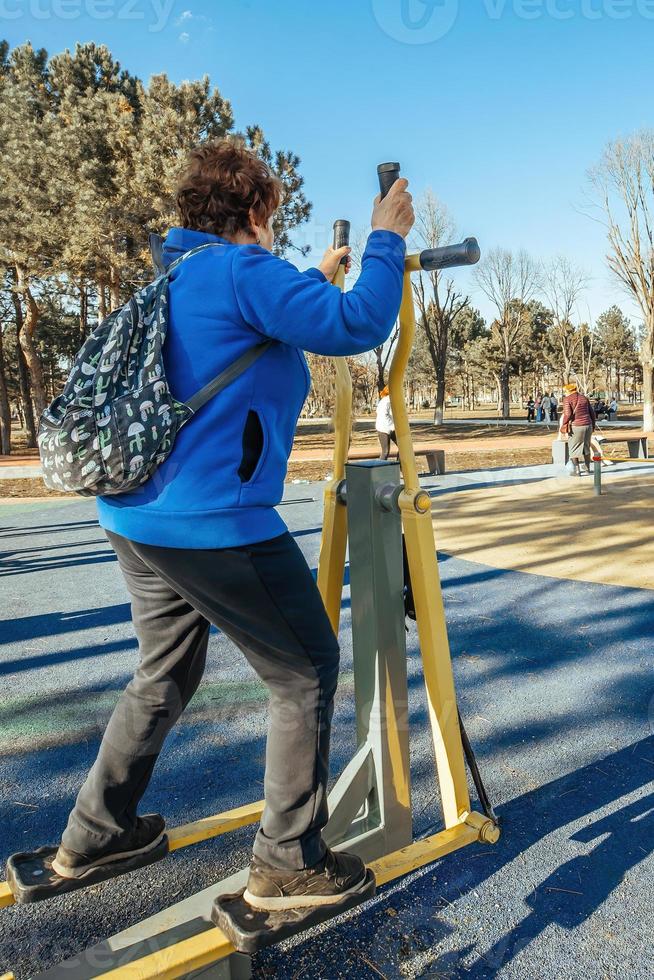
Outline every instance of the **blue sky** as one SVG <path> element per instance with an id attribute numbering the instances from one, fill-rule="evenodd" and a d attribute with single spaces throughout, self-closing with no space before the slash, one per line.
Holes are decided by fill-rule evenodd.
<path id="1" fill-rule="evenodd" d="M 452 211 L 461 235 L 476 234 L 483 248 L 499 245 L 514 249 L 525 247 L 538 258 L 564 252 L 593 276 L 583 307 L 596 316 L 614 301 L 631 308 L 606 271 L 604 229 L 586 215 L 586 170 L 598 159 L 607 140 L 653 124 L 654 0 L 352 0 L 335 4 L 291 0 L 0 0 L 0 34 L 16 45 L 27 39 L 54 52 L 81 40 L 104 42 L 124 65 L 145 79 L 162 70 L 178 81 L 207 73 L 234 106 L 237 127 L 258 121 L 275 147 L 290 147 L 301 156 L 307 194 L 314 204 L 313 221 L 296 238 L 319 254 L 335 217 L 348 217 L 355 226 L 365 226 L 376 187 L 376 163 L 399 159 L 416 195 L 429 185 Z M 469 270 L 456 272 L 459 283 L 488 312 L 487 304 L 476 294 Z"/>

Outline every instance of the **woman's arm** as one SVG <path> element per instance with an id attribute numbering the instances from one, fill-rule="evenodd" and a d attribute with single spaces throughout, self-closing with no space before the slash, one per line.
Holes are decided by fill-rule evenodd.
<path id="1" fill-rule="evenodd" d="M 404 238 L 386 229 L 371 232 L 363 257 L 361 273 L 353 289 L 345 293 L 315 276 L 301 273 L 290 263 L 275 257 L 258 246 L 246 246 L 236 249 L 232 267 L 235 295 L 242 314 L 247 323 L 267 336 L 312 353 L 337 356 L 359 354 L 382 344 L 390 334 L 398 313 L 401 299 L 405 251 Z"/>
<path id="2" fill-rule="evenodd" d="M 320 269 L 316 267 L 311 267 L 301 272 L 304 276 L 315 279 L 315 280 L 323 283 L 327 282 L 326 277 Z"/>

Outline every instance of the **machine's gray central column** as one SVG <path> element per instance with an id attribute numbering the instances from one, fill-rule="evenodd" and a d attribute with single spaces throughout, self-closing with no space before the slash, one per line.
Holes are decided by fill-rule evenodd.
<path id="1" fill-rule="evenodd" d="M 379 461 L 349 463 L 346 468 L 352 628 L 358 745 L 371 745 L 375 779 L 368 801 L 367 825 L 383 828 L 383 834 L 378 838 L 379 856 L 404 846 L 412 841 L 406 642 L 403 590 L 404 586 L 401 519 L 396 508 L 387 511 L 379 502 L 383 487 L 401 484 L 399 464 Z"/>

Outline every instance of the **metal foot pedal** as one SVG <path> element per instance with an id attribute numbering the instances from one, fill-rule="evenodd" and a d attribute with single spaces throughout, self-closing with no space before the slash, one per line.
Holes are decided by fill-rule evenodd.
<path id="1" fill-rule="evenodd" d="M 305 909 L 299 908 L 281 912 L 271 912 L 253 908 L 243 898 L 244 888 L 237 893 L 220 896 L 214 901 L 211 917 L 214 924 L 219 927 L 239 952 L 251 954 L 329 920 L 369 900 L 376 894 L 375 874 L 368 868 L 364 881 L 356 890 L 347 894 L 338 903 Z"/>
<path id="2" fill-rule="evenodd" d="M 35 851 L 14 854 L 7 861 L 7 882 L 15 899 L 18 904 L 29 904 L 93 885 L 154 863 L 166 857 L 169 850 L 168 838 L 165 834 L 161 841 L 151 850 L 146 853 L 102 865 L 91 869 L 79 878 L 72 879 L 60 877 L 52 868 L 52 862 L 57 852 L 57 847 L 45 846 Z"/>

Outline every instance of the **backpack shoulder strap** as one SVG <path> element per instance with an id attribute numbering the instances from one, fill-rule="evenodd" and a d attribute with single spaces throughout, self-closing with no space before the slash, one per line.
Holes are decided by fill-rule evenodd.
<path id="1" fill-rule="evenodd" d="M 268 340 L 249 349 L 240 357 L 194 395 L 191 399 L 186 402 L 187 406 L 195 413 L 217 394 L 223 390 L 250 367 L 272 344 L 273 340 Z"/>
<path id="2" fill-rule="evenodd" d="M 251 366 L 272 344 L 273 340 L 267 340 L 249 349 L 239 358 L 208 383 L 186 402 L 187 407 L 195 414 L 211 399 L 235 380 Z M 187 259 L 209 248 L 216 247 L 225 247 L 221 242 L 209 242 L 196 247 L 176 259 L 164 272 L 167 278 L 173 270 Z"/>

